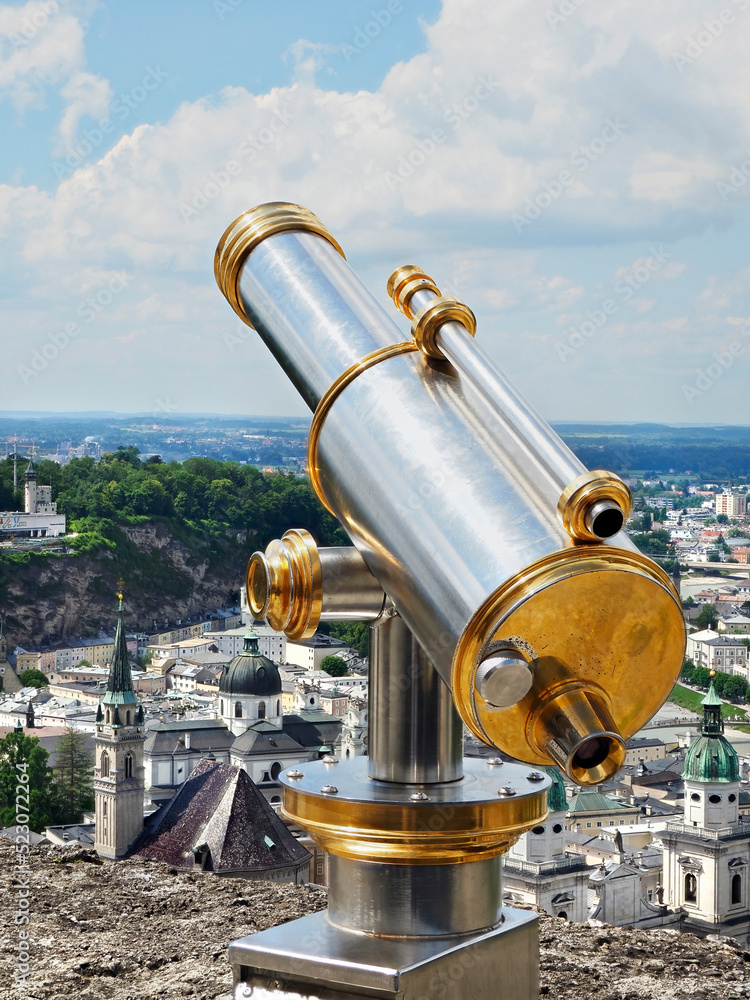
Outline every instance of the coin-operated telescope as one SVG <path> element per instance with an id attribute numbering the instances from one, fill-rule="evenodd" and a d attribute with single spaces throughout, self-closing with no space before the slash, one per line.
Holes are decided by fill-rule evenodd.
<path id="1" fill-rule="evenodd" d="M 625 760 L 625 740 L 645 724 L 668 695 L 682 663 L 685 635 L 679 600 L 665 572 L 636 549 L 621 529 L 630 511 L 630 492 L 616 475 L 586 469 L 477 346 L 474 313 L 463 303 L 442 297 L 433 280 L 413 265 L 397 269 L 387 284 L 395 305 L 413 324 L 408 341 L 351 271 L 335 238 L 312 213 L 296 205 L 272 202 L 241 215 L 226 231 L 216 249 L 217 284 L 242 320 L 256 329 L 313 412 L 307 463 L 315 491 L 352 538 L 353 549 L 319 549 L 305 531 L 291 530 L 249 561 L 247 587 L 252 612 L 294 640 L 312 636 L 320 620 L 371 620 L 369 757 L 346 760 L 330 757 L 283 772 L 284 810 L 330 852 L 329 911 L 237 942 L 230 951 L 238 989 L 265 989 L 259 996 L 465 997 L 522 1000 L 536 994 L 535 916 L 501 907 L 499 857 L 521 833 L 544 822 L 549 778 L 536 767 L 557 763 L 575 783 L 591 785 L 609 778 Z M 529 765 L 462 759 L 462 722 L 482 741 Z"/>

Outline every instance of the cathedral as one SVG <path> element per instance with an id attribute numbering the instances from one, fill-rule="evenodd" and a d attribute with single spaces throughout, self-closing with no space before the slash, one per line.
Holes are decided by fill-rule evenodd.
<path id="1" fill-rule="evenodd" d="M 746 947 L 750 942 L 750 912 L 748 893 L 750 854 L 750 824 L 741 823 L 739 812 L 740 774 L 737 753 L 725 737 L 720 701 L 712 682 L 703 703 L 704 717 L 700 732 L 687 751 L 684 768 L 684 814 L 681 822 L 669 822 L 661 835 L 663 846 L 663 888 L 665 905 L 682 910 L 681 929 L 698 935 L 719 934 L 732 937 Z"/>
<path id="2" fill-rule="evenodd" d="M 282 800 L 278 776 L 283 769 L 332 753 L 342 756 L 362 755 L 366 750 L 367 706 L 353 706 L 343 720 L 327 713 L 318 706 L 316 692 L 297 712 L 281 714 L 282 684 L 278 666 L 260 652 L 257 634 L 251 629 L 245 638 L 242 651 L 230 662 L 221 679 L 218 697 L 219 718 L 162 723 L 150 728 L 145 746 L 146 782 L 147 795 L 155 804 L 169 800 L 204 755 L 210 752 L 217 761 L 241 767 L 252 779 L 270 803 L 278 808 Z"/>
<path id="3" fill-rule="evenodd" d="M 567 855 L 565 848 L 565 833 L 566 813 L 568 806 L 565 788 L 560 772 L 555 766 L 542 768 L 553 780 L 548 795 L 549 816 L 546 821 L 521 836 L 504 858 L 503 873 L 503 886 L 506 900 L 536 905 L 551 915 L 571 921 L 585 921 L 587 917 L 588 880 L 591 868 L 580 855 Z"/>

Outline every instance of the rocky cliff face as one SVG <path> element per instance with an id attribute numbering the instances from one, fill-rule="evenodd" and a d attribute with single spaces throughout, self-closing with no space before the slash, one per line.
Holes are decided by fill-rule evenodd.
<path id="1" fill-rule="evenodd" d="M 15 850 L 10 841 L 0 839 L 0 1000 L 13 1000 L 20 996 L 41 1000 L 124 1000 L 189 997 L 199 1000 L 218 1000 L 231 994 L 231 975 L 226 956 L 227 945 L 236 938 L 323 908 L 326 896 L 318 889 L 180 872 L 160 864 L 133 859 L 114 863 L 100 863 L 93 853 L 72 847 L 63 849 L 32 848 L 29 875 L 14 873 Z M 732 1000 L 750 995 L 750 954 L 728 939 L 703 939 L 669 930 L 636 931 L 625 928 L 594 927 L 541 917 L 541 996 L 547 1000 Z M 21 877 L 29 883 L 30 972 L 26 985 L 19 990 L 12 986 L 18 940 L 18 884 Z"/>
<path id="2" fill-rule="evenodd" d="M 243 580 L 249 549 L 244 535 L 233 532 L 221 541 L 222 560 L 217 561 L 215 543 L 212 556 L 198 538 L 188 543 L 174 537 L 165 523 L 123 528 L 123 540 L 114 551 L 106 549 L 91 555 L 52 556 L 35 558 L 26 566 L 8 568 L 0 565 L 0 606 L 7 616 L 6 632 L 9 647 L 47 643 L 68 635 L 96 635 L 101 629 L 111 633 L 115 616 L 117 580 L 121 574 L 125 582 L 126 598 L 125 624 L 127 629 L 149 631 L 154 620 L 160 623 L 227 605 L 236 595 Z"/>

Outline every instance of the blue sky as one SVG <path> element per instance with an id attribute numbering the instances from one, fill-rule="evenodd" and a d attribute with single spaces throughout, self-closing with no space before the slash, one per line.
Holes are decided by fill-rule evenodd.
<path id="1" fill-rule="evenodd" d="M 747 69 L 750 0 L 656 6 L 644 0 L 506 0 L 397 0 L 316 4 L 295 0 L 272 5 L 250 0 L 184 0 L 180 3 L 33 0 L 0 6 L 0 313 L 0 409 L 302 414 L 305 408 L 257 339 L 239 335 L 236 320 L 213 283 L 212 260 L 217 238 L 236 214 L 264 200 L 294 200 L 310 206 L 339 238 L 353 267 L 385 305 L 385 278 L 400 263 L 417 262 L 477 312 L 481 343 L 548 419 L 749 423 L 750 331 L 747 203 L 750 186 L 750 92 Z M 197 211 L 196 195 L 244 148 L 241 174 Z"/>

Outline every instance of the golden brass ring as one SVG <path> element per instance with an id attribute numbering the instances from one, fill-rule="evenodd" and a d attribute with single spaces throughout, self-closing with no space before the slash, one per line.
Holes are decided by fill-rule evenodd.
<path id="1" fill-rule="evenodd" d="M 271 202 L 252 208 L 233 221 L 220 238 L 215 254 L 214 271 L 217 284 L 237 315 L 248 325 L 253 326 L 245 312 L 239 294 L 238 283 L 243 264 L 254 248 L 265 239 L 281 232 L 299 230 L 313 233 L 325 239 L 345 258 L 342 248 L 321 221 L 309 210 L 293 203 Z"/>
<path id="2" fill-rule="evenodd" d="M 629 516 L 632 505 L 632 496 L 629 489 L 621 479 L 614 474 L 605 470 L 594 470 L 582 474 L 571 482 L 562 493 L 558 502 L 558 513 L 568 534 L 573 538 L 585 541 L 600 542 L 601 538 L 592 532 L 586 522 L 586 514 L 593 505 L 600 501 L 610 501 L 619 506 L 623 514 L 623 526 Z"/>
<path id="3" fill-rule="evenodd" d="M 387 291 L 397 308 L 401 312 L 409 319 L 413 319 L 413 313 L 410 307 L 410 301 L 413 294 L 421 290 L 428 290 L 440 297 L 440 292 L 433 280 L 422 269 L 415 265 L 404 265 L 392 273 L 387 282 Z"/>
<path id="4" fill-rule="evenodd" d="M 284 795 L 282 810 L 284 815 L 309 832 L 315 841 L 331 853 L 350 859 L 414 865 L 437 864 L 458 864 L 495 857 L 506 852 L 522 833 L 544 821 L 548 814 L 548 782 L 531 783 L 526 768 L 507 763 L 501 771 L 481 762 L 467 770 L 468 786 L 460 792 L 430 793 L 423 802 L 408 801 L 394 789 L 381 790 L 380 784 L 358 779 L 365 776 L 364 766 L 342 762 L 329 778 L 336 781 L 336 787 L 313 781 L 313 764 L 301 765 L 306 771 L 295 780 L 282 776 Z"/>
<path id="5" fill-rule="evenodd" d="M 318 548 L 311 534 L 304 529 L 290 529 L 281 538 L 270 542 L 264 553 L 256 552 L 250 558 L 247 571 L 247 600 L 254 618 L 267 620 L 273 629 L 284 632 L 291 641 L 309 638 L 316 632 L 322 610 L 322 570 Z"/>
<path id="6" fill-rule="evenodd" d="M 311 424 L 308 443 L 308 469 L 312 484 L 319 499 L 330 513 L 336 516 L 326 499 L 320 478 L 317 462 L 317 449 L 322 426 L 329 409 L 341 392 L 361 374 L 368 369 L 381 362 L 404 353 L 414 352 L 419 349 L 414 342 L 410 341 L 385 346 L 367 355 L 342 373 L 332 384 L 321 399 L 314 413 Z"/>
<path id="7" fill-rule="evenodd" d="M 421 352 L 427 357 L 437 360 L 444 360 L 445 356 L 436 343 L 436 335 L 441 326 L 449 322 L 456 322 L 464 326 L 471 336 L 475 336 L 476 330 L 476 318 L 472 310 L 465 304 L 457 300 L 442 298 L 438 298 L 419 311 L 414 318 L 412 324 L 412 335 Z"/>

